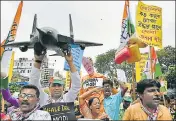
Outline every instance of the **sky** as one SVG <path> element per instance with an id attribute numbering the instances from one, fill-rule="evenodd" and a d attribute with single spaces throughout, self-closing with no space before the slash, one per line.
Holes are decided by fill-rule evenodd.
<path id="1" fill-rule="evenodd" d="M 94 47 L 86 48 L 84 52 L 84 57 L 91 57 L 95 61 L 96 56 L 105 52 L 111 49 L 118 48 L 120 42 L 121 26 L 123 12 L 125 1 L 24 1 L 22 14 L 19 27 L 18 29 L 17 36 L 15 41 L 29 41 L 29 37 L 32 30 L 32 26 L 34 17 L 34 14 L 37 14 L 38 20 L 38 28 L 45 27 L 52 27 L 56 29 L 61 34 L 69 36 L 69 14 L 73 15 L 72 16 L 72 20 L 75 39 L 81 39 L 87 41 L 103 43 L 103 46 Z M 163 17 L 163 47 L 170 45 L 175 47 L 175 1 L 144 1 L 145 4 L 155 5 L 161 7 L 163 11 L 162 17 Z M 1 42 L 6 38 L 13 21 L 19 2 L 20 1 L 1 1 Z M 62 73 L 64 73 L 63 69 L 64 65 L 64 58 L 59 56 L 54 57 L 49 57 L 50 60 L 56 60 L 57 64 L 56 63 L 55 71 L 59 70 Z M 15 59 L 22 57 L 27 57 L 31 59 L 33 58 L 33 50 L 30 50 L 22 54 L 19 49 L 15 49 Z M 137 4 L 137 1 L 130 1 L 130 9 L 133 22 L 135 22 L 135 12 Z M 54 53 L 54 52 L 48 50 L 47 55 Z M 83 75 L 87 74 L 82 66 Z M 143 50 L 146 51 L 146 49 Z"/>

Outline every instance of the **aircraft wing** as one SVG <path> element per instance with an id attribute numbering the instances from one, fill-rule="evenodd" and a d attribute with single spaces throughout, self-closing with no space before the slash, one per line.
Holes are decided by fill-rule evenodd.
<path id="1" fill-rule="evenodd" d="M 16 47 L 17 48 L 23 46 L 27 46 L 29 48 L 33 48 L 32 44 L 33 46 L 33 44 L 29 41 L 25 41 L 27 42 L 12 42 L 1 46 L 4 47 Z"/>
<path id="2" fill-rule="evenodd" d="M 74 40 L 74 43 L 77 44 L 78 44 L 84 47 L 95 46 L 102 46 L 104 44 L 100 43 L 91 42 L 80 40 Z"/>
<path id="3" fill-rule="evenodd" d="M 56 53 L 51 55 L 48 56 L 60 56 L 64 57 L 64 53 L 60 50 L 56 51 Z"/>

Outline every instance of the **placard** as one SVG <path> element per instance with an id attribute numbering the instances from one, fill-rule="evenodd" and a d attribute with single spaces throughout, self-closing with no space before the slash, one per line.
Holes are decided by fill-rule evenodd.
<path id="1" fill-rule="evenodd" d="M 73 58 L 73 62 L 76 67 L 77 71 L 80 72 L 80 71 L 82 60 L 84 50 L 81 49 L 79 45 L 73 45 L 72 43 L 71 47 L 71 51 Z M 71 70 L 70 69 L 70 68 L 66 60 L 65 61 L 64 66 L 64 70 L 67 71 Z"/>
<path id="2" fill-rule="evenodd" d="M 161 48 L 162 48 L 162 8 L 155 6 L 151 5 L 147 5 L 140 1 L 138 3 L 136 14 L 136 29 L 137 37 L 139 37 L 140 38 L 142 42 L 146 43 L 147 45 L 154 46 Z"/>
<path id="3" fill-rule="evenodd" d="M 91 79 L 85 80 L 83 84 L 83 88 L 85 89 L 91 87 L 102 87 L 103 85 L 103 78 L 93 78 Z"/>
<path id="4" fill-rule="evenodd" d="M 64 103 L 60 102 L 58 103 L 53 103 L 43 106 L 41 109 L 50 113 L 51 116 L 53 121 L 63 121 L 76 120 L 76 118 L 74 110 L 74 102 Z"/>

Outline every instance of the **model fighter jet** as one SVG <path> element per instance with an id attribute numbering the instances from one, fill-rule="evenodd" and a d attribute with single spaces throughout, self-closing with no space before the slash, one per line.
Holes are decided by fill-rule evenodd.
<path id="1" fill-rule="evenodd" d="M 64 56 L 64 52 L 66 51 L 70 51 L 71 47 L 71 44 L 81 45 L 79 46 L 83 49 L 85 49 L 85 47 L 94 46 L 99 46 L 104 45 L 100 43 L 88 42 L 89 41 L 75 40 L 74 42 L 73 28 L 72 26 L 71 15 L 69 15 L 70 19 L 70 37 L 59 34 L 58 33 L 54 28 L 49 27 L 45 27 L 41 28 L 42 29 L 37 28 L 37 15 L 35 14 L 33 23 L 32 32 L 30 35 L 30 41 L 20 42 L 14 42 L 3 45 L 5 47 L 10 47 L 19 48 L 22 52 L 26 52 L 29 49 L 36 48 L 34 49 L 39 51 L 37 52 L 41 52 L 41 50 L 52 50 L 56 52 L 57 53 L 49 56 Z"/>

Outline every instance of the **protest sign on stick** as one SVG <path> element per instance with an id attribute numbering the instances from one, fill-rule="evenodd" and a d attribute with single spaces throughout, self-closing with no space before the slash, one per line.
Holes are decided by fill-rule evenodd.
<path id="1" fill-rule="evenodd" d="M 151 5 L 147 5 L 140 1 L 138 3 L 136 14 L 136 29 L 137 37 L 143 42 L 150 46 L 155 46 L 159 48 L 162 48 L 162 8 L 155 6 Z"/>

